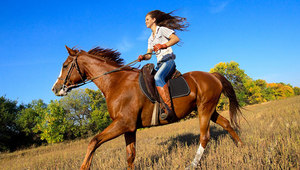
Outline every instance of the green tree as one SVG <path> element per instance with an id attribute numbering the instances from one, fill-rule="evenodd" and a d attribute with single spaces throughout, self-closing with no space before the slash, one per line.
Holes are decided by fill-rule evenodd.
<path id="1" fill-rule="evenodd" d="M 36 132 L 40 132 L 40 136 L 42 140 L 46 140 L 49 143 L 53 143 L 60 142 L 64 140 L 64 135 L 66 128 L 67 120 L 66 122 L 65 112 L 63 108 L 62 108 L 57 100 L 53 101 L 51 101 L 47 108 L 38 108 L 40 109 L 38 113 L 39 115 L 39 119 L 37 125 L 35 126 L 35 130 Z"/>
<path id="2" fill-rule="evenodd" d="M 42 112 L 46 110 L 47 108 L 47 104 L 44 103 L 43 100 L 39 99 L 40 100 L 34 100 L 29 104 L 28 104 L 20 111 L 16 121 L 21 130 L 26 136 L 27 140 L 26 143 L 22 144 L 25 146 L 35 145 L 39 145 L 43 143 L 42 139 L 41 141 L 40 131 L 38 131 L 37 132 L 36 127 L 39 121 L 41 121 L 41 117 L 40 119 L 39 114 L 40 116 L 39 112 Z M 21 140 L 24 141 L 24 140 L 25 139 Z"/>
<path id="3" fill-rule="evenodd" d="M 1 95 L 0 100 L 0 151 L 9 150 L 15 149 L 16 145 L 14 144 L 17 143 L 13 140 L 19 135 L 19 128 L 17 125 L 16 120 L 18 113 L 20 109 L 17 105 L 17 101 L 12 101 L 8 99 Z"/>
<path id="4" fill-rule="evenodd" d="M 284 92 L 285 97 L 290 97 L 295 95 L 294 92 L 292 85 L 288 84 L 282 83 L 283 84 Z"/>
<path id="5" fill-rule="evenodd" d="M 259 85 L 256 84 L 259 82 L 255 81 L 251 80 L 253 79 L 247 79 L 249 80 L 245 81 L 245 85 L 247 97 L 247 103 L 250 104 L 255 104 L 264 102 L 267 101 L 263 98 L 262 89 Z"/>
<path id="6" fill-rule="evenodd" d="M 269 83 L 267 86 L 271 89 L 273 94 L 276 100 L 277 99 L 283 99 L 287 97 L 294 96 L 294 91 L 291 85 L 289 85 L 282 83 Z"/>
<path id="7" fill-rule="evenodd" d="M 106 100 L 105 99 L 100 90 L 94 91 L 96 90 L 86 89 L 85 90 L 85 91 L 88 95 L 90 98 L 90 103 L 92 111 L 90 114 L 91 115 L 90 120 L 90 128 L 94 133 L 100 131 L 101 131 L 108 126 L 111 122 L 110 116 L 107 110 Z"/>
<path id="8" fill-rule="evenodd" d="M 293 89 L 294 91 L 294 95 L 300 95 L 300 88 L 299 87 L 294 87 Z"/>
<path id="9" fill-rule="evenodd" d="M 240 103 L 242 106 L 248 104 L 249 104 L 249 99 L 247 95 L 247 88 L 245 85 L 247 82 L 249 87 L 251 84 L 251 79 L 246 73 L 245 75 L 245 71 L 239 68 L 239 64 L 233 61 L 232 61 L 228 63 L 223 62 L 219 63 L 213 68 L 209 71 L 212 72 L 217 72 L 221 74 L 227 79 L 230 81 L 234 88 L 238 99 Z M 224 105 L 224 103 L 221 103 L 219 104 Z M 223 99 L 222 97 L 222 100 L 226 100 L 228 99 Z"/>
<path id="10" fill-rule="evenodd" d="M 275 100 L 275 97 L 273 91 L 269 86 L 268 88 L 268 84 L 265 80 L 259 79 L 257 80 L 255 80 L 255 84 L 261 89 L 261 93 L 263 98 L 263 101 L 266 101 Z"/>
<path id="11" fill-rule="evenodd" d="M 90 101 L 90 99 L 84 89 L 73 89 L 68 95 L 63 97 L 59 102 L 61 106 L 62 106 L 66 113 L 66 117 L 68 122 L 68 125 L 66 133 L 66 138 L 71 139 L 78 137 L 85 137 L 88 135 L 89 131 L 89 122 L 91 110 Z"/>
<path id="12" fill-rule="evenodd" d="M 23 132 L 24 132 L 28 135 L 30 135 L 34 133 L 34 129 L 37 124 L 40 120 L 39 114 L 44 114 L 44 113 L 47 108 L 47 104 L 44 103 L 43 100 L 39 99 L 40 100 L 34 100 L 23 109 L 21 111 L 18 117 L 17 121 L 20 126 L 21 127 Z M 40 113 L 41 112 L 43 113 Z"/>

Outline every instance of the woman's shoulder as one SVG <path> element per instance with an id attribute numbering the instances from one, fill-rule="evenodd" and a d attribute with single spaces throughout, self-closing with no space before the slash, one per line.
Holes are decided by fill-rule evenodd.
<path id="1" fill-rule="evenodd" d="M 167 27 L 161 26 L 160 25 L 159 32 L 164 35 L 168 35 L 168 36 L 173 33 L 175 32 L 175 31 Z"/>
<path id="2" fill-rule="evenodd" d="M 159 29 L 162 30 L 173 30 L 169 28 L 164 26 L 159 26 Z"/>

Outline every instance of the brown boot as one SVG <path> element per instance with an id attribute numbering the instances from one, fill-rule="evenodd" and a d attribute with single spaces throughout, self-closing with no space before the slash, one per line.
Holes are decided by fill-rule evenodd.
<path id="1" fill-rule="evenodd" d="M 157 89 L 159 94 L 161 97 L 164 103 L 163 106 L 164 104 L 164 113 L 161 114 L 161 119 L 164 120 L 169 119 L 167 118 L 173 115 L 174 115 L 173 109 L 172 108 L 171 99 L 169 91 L 168 86 L 166 83 L 163 87 L 156 86 Z"/>

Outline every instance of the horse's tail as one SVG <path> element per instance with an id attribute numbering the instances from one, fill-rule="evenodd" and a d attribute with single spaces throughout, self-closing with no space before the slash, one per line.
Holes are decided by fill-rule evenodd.
<path id="1" fill-rule="evenodd" d="M 229 109 L 230 121 L 232 125 L 238 128 L 239 128 L 239 124 L 237 118 L 239 114 L 242 114 L 240 107 L 241 107 L 237 99 L 235 92 L 231 83 L 222 75 L 220 73 L 214 72 L 213 75 L 221 81 L 223 87 L 222 91 L 225 96 L 229 98 Z"/>

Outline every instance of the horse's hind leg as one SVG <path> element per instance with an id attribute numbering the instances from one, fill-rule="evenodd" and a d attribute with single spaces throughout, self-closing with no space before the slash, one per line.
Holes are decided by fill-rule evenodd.
<path id="1" fill-rule="evenodd" d="M 225 118 L 222 116 L 215 110 L 211 118 L 211 120 L 222 127 L 231 135 L 235 142 L 237 146 L 239 145 L 243 145 L 242 141 L 241 140 L 234 130 L 231 126 L 229 121 Z"/>
<path id="2" fill-rule="evenodd" d="M 196 168 L 203 154 L 205 148 L 210 138 L 209 127 L 210 119 L 216 105 L 216 104 L 211 103 L 207 103 L 205 104 L 201 104 L 200 108 L 199 106 L 198 109 L 199 116 L 200 130 L 200 145 L 197 151 L 194 159 L 191 164 L 187 169 L 192 168 Z"/>
<path id="3" fill-rule="evenodd" d="M 127 155 L 128 169 L 134 169 L 134 164 L 133 164 L 135 157 L 136 153 L 134 152 L 136 152 L 135 148 L 136 142 L 136 131 L 134 132 L 129 132 L 125 133 L 126 149 Z"/>

